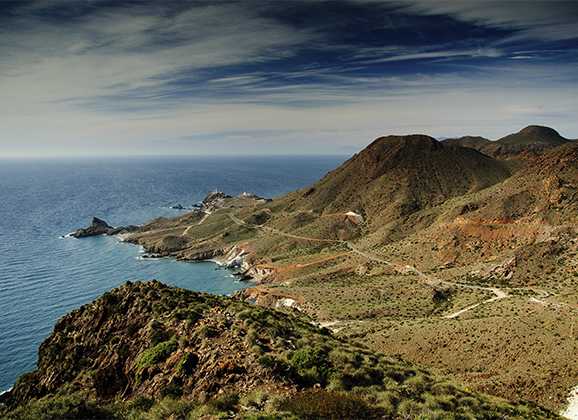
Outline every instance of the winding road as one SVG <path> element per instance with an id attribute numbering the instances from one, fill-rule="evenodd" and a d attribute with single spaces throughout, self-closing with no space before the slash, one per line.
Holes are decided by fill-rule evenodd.
<path id="1" fill-rule="evenodd" d="M 333 243 L 346 245 L 352 252 L 372 261 L 392 267 L 398 272 L 403 274 L 411 272 L 423 279 L 425 283 L 432 287 L 441 285 L 486 291 L 491 292 L 494 296 L 478 303 L 470 305 L 450 314 L 444 315 L 445 319 L 454 319 L 465 313 L 482 305 L 498 301 L 509 297 L 510 295 L 503 290 L 495 287 L 487 287 L 475 285 L 445 281 L 424 273 L 413 266 L 409 265 L 402 266 L 365 251 L 362 251 L 349 241 L 332 239 L 315 238 L 291 234 L 269 226 L 249 224 L 232 214 L 227 215 L 235 224 L 255 229 L 266 231 L 289 238 L 316 242 Z"/>

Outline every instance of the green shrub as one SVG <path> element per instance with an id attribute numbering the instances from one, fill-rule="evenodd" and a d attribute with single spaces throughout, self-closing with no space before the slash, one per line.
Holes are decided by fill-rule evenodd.
<path id="1" fill-rule="evenodd" d="M 78 394 L 70 394 L 45 397 L 41 399 L 32 401 L 27 404 L 16 409 L 2 418 L 8 420 L 65 420 L 88 419 L 116 419 L 115 414 L 108 408 L 99 407 L 95 402 L 88 400 L 85 396 Z"/>
<path id="2" fill-rule="evenodd" d="M 181 399 L 177 400 L 170 397 L 166 397 L 153 406 L 148 412 L 145 418 L 152 420 L 181 419 L 185 419 L 190 412 L 196 407 L 195 403 Z"/>
<path id="3" fill-rule="evenodd" d="M 161 342 L 165 341 L 169 339 L 169 335 L 165 328 L 167 328 L 163 324 L 155 319 L 152 319 L 148 324 L 146 328 L 147 334 L 149 339 L 153 346 Z"/>
<path id="4" fill-rule="evenodd" d="M 305 419 L 370 419 L 380 417 L 380 411 L 370 408 L 366 401 L 360 397 L 345 393 L 324 390 L 320 389 L 316 390 L 307 390 L 299 393 L 286 399 L 280 403 L 279 410 L 286 411 L 295 414 L 298 418 Z"/>
<path id="5" fill-rule="evenodd" d="M 322 348 L 306 346 L 296 351 L 291 356 L 289 362 L 291 366 L 306 384 L 312 384 L 319 383 L 323 385 L 325 384 L 330 370 L 330 366 L 327 354 Z"/>
<path id="6" fill-rule="evenodd" d="M 143 396 L 139 396 L 127 402 L 126 405 L 127 410 L 131 410 L 148 411 L 154 404 L 154 400 L 150 398 Z"/>
<path id="7" fill-rule="evenodd" d="M 219 334 L 218 330 L 214 327 L 209 325 L 203 325 L 199 331 L 199 333 L 202 337 L 207 338 L 213 338 L 218 336 Z"/>
<path id="8" fill-rule="evenodd" d="M 141 372 L 148 367 L 153 366 L 167 359 L 177 348 L 177 342 L 173 337 L 173 339 L 159 343 L 153 347 L 146 350 L 139 355 L 136 360 L 135 364 L 138 372 Z"/>
<path id="9" fill-rule="evenodd" d="M 406 379 L 403 384 L 409 391 L 411 393 L 415 395 L 419 395 L 423 393 L 427 388 L 428 383 L 428 379 L 423 375 L 417 372 L 417 374 Z"/>
<path id="10" fill-rule="evenodd" d="M 160 390 L 160 395 L 163 397 L 168 397 L 177 398 L 182 396 L 183 394 L 182 383 L 178 378 L 173 379 L 173 380 Z"/>
<path id="11" fill-rule="evenodd" d="M 270 369 L 274 368 L 276 362 L 275 358 L 269 355 L 265 354 L 265 355 L 260 356 L 258 360 L 259 364 L 264 367 Z"/>
<path id="12" fill-rule="evenodd" d="M 269 395 L 265 391 L 257 389 L 247 394 L 240 399 L 240 404 L 245 407 L 256 409 L 262 409 L 265 405 L 269 399 Z"/>
<path id="13" fill-rule="evenodd" d="M 422 412 L 422 405 L 415 401 L 410 399 L 406 399 L 401 401 L 397 409 L 399 417 L 404 418 L 410 419 L 417 418 Z"/>

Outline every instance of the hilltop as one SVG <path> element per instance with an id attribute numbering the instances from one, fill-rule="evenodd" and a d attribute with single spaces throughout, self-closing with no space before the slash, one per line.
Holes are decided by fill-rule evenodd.
<path id="1" fill-rule="evenodd" d="M 495 141 L 491 141 L 482 137 L 467 136 L 453 139 L 446 140 L 445 143 L 475 149 L 483 153 L 493 157 L 505 159 L 523 157 L 529 154 L 534 155 L 547 149 L 563 145 L 571 141 L 563 137 L 554 129 L 547 127 L 535 125 L 531 125 L 522 129 L 518 132 L 507 135 Z"/>
<path id="2" fill-rule="evenodd" d="M 495 158 L 473 149 L 438 141 L 426 135 L 381 137 L 312 186 L 271 200 L 235 197 L 224 198 L 211 206 L 175 219 L 158 219 L 127 235 L 126 240 L 142 245 L 151 254 L 187 260 L 214 259 L 256 283 L 239 297 L 266 307 L 295 309 L 333 330 L 341 339 L 362 340 L 374 351 L 394 354 L 449 375 L 474 389 L 510 399 L 527 398 L 557 411 L 565 405 L 569 390 L 578 384 L 578 370 L 573 369 L 575 340 L 572 330 L 578 306 L 575 290 L 578 285 L 578 143 L 572 142 L 535 150 L 514 161 Z"/>
<path id="3" fill-rule="evenodd" d="M 460 416 L 464 418 L 556 418 L 554 414 L 530 403 L 513 403 L 472 392 L 411 364 L 375 353 L 361 346 L 337 339 L 327 330 L 315 326 L 302 317 L 259 307 L 230 299 L 178 289 L 154 281 L 142 283 L 127 283 L 62 318 L 40 348 L 37 370 L 21 377 L 13 390 L 0 398 L 6 406 L 2 417 L 7 419 L 46 418 L 103 418 L 112 419 L 157 418 L 283 418 L 391 418 Z"/>

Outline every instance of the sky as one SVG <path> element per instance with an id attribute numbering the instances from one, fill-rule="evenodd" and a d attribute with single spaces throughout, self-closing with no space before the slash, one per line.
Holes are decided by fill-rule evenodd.
<path id="1" fill-rule="evenodd" d="M 352 154 L 380 135 L 422 133 L 441 138 L 478 134 L 493 140 L 531 124 L 549 125 L 568 138 L 578 138 L 578 1 L 408 0 L 243 0 L 239 1 L 1 0 L 0 11 L 0 157 L 118 155 Z"/>

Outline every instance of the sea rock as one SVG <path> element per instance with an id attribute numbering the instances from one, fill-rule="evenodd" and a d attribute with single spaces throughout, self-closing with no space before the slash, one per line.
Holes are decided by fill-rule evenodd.
<path id="1" fill-rule="evenodd" d="M 97 217 L 93 217 L 91 225 L 86 228 L 82 228 L 77 230 L 69 235 L 76 238 L 81 238 L 86 237 L 104 235 L 109 235 L 109 236 L 134 232 L 139 229 L 139 226 L 133 225 L 114 227 L 110 226 L 106 221 Z"/>
<path id="2" fill-rule="evenodd" d="M 77 230 L 70 235 L 77 238 L 96 236 L 106 234 L 115 229 L 111 226 L 105 221 L 96 217 L 93 217 L 91 225 L 86 228 L 82 228 Z"/>

